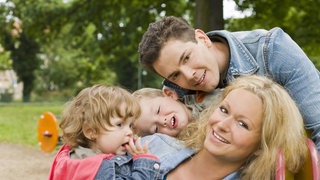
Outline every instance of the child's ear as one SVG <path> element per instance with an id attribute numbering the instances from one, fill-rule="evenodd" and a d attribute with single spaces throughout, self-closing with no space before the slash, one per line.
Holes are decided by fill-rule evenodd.
<path id="1" fill-rule="evenodd" d="M 84 123 L 82 127 L 84 136 L 88 139 L 93 140 L 97 139 L 96 138 L 96 132 L 86 124 Z"/>
<path id="2" fill-rule="evenodd" d="M 170 90 L 166 88 L 165 88 L 162 90 L 165 95 L 174 99 L 174 100 L 178 100 L 178 98 L 179 98 L 177 93 L 174 91 Z"/>

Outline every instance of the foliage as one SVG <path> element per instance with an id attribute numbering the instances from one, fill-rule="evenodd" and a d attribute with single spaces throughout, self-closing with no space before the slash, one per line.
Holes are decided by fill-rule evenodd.
<path id="1" fill-rule="evenodd" d="M 251 0 L 235 0 L 236 4 L 238 5 L 239 9 L 243 11 L 247 9 L 252 9 L 252 16 L 242 19 L 232 19 L 228 21 L 227 30 L 243 30 L 261 28 L 266 29 L 270 29 L 274 27 L 280 27 L 290 35 L 302 48 L 313 62 L 314 62 L 318 69 L 320 69 L 320 52 L 318 51 L 320 42 L 319 36 L 320 36 L 320 16 L 318 11 L 320 4 L 320 0 L 297 1 L 293 3 L 289 0 L 278 1 L 276 0 L 261 1 Z"/>
<path id="2" fill-rule="evenodd" d="M 12 67 L 15 71 L 19 77 L 19 81 L 22 81 L 24 85 L 23 90 L 23 102 L 29 102 L 31 92 L 34 86 L 34 82 L 35 76 L 34 72 L 39 66 L 40 62 L 36 55 L 39 51 L 39 46 L 35 39 L 25 32 L 23 30 L 23 25 L 20 20 L 14 19 L 18 16 L 13 12 L 14 6 L 7 6 L 7 13 L 13 17 L 11 18 L 0 18 L 0 25 L 2 24 L 4 28 L 1 29 L 2 39 L 1 37 L 3 47 L 6 51 L 10 51 L 10 57 L 12 61 Z M 1 7 L 1 13 L 6 12 Z M 25 9 L 19 9 L 23 11 Z"/>
<path id="3" fill-rule="evenodd" d="M 10 58 L 10 52 L 4 50 L 4 49 L 1 45 L 0 43 L 0 70 L 12 69 L 12 60 Z"/>
<path id="4" fill-rule="evenodd" d="M 37 72 L 37 80 L 38 84 L 35 90 L 39 97 L 50 92 L 54 94 L 59 91 L 68 92 L 68 88 L 70 93 L 64 94 L 70 96 L 74 90 L 82 89 L 83 87 L 98 83 L 108 84 L 109 85 L 114 84 L 116 74 L 104 66 L 104 58 L 98 46 L 94 43 L 89 35 L 93 28 L 88 26 L 82 36 L 86 44 L 85 48 L 72 48 L 73 44 L 71 38 L 66 38 L 72 43 L 67 43 L 64 37 L 68 37 L 69 30 L 72 25 L 65 25 L 60 31 L 59 36 L 49 44 L 42 47 L 42 53 L 41 57 L 43 64 Z"/>
<path id="5" fill-rule="evenodd" d="M 39 8 L 39 12 L 47 15 L 39 17 L 31 26 L 34 34 L 45 30 L 48 32 L 42 40 L 51 43 L 58 40 L 58 44 L 63 44 L 63 48 L 71 53 L 74 52 L 77 57 L 72 57 L 68 62 L 75 62 L 84 68 L 78 68 L 71 70 L 76 74 L 82 73 L 72 82 L 79 82 L 84 86 L 90 85 L 96 81 L 107 81 L 114 84 L 119 85 L 132 90 L 137 89 L 138 73 L 138 53 L 137 55 L 138 44 L 148 24 L 161 16 L 169 14 L 173 14 L 178 16 L 186 14 L 189 4 L 185 0 L 167 2 L 163 1 L 150 1 L 152 0 L 140 1 L 136 0 L 130 1 L 113 0 L 103 1 L 87 1 L 75 0 L 53 8 L 49 8 L 44 13 L 44 8 Z M 155 85 L 159 86 L 161 80 L 156 76 L 145 76 L 146 85 Z M 59 84 L 54 84 L 62 89 L 64 81 L 60 79 L 54 78 L 57 82 L 62 82 Z M 51 63 L 51 65 L 63 63 L 62 61 Z M 60 59 L 65 61 L 65 55 Z M 42 24 L 41 28 L 36 24 Z M 109 80 L 110 74 L 113 79 Z M 69 88 L 75 86 L 72 84 Z M 67 52 L 62 54 L 67 55 Z M 106 69 L 108 73 L 105 73 Z M 52 59 L 47 60 L 52 61 Z"/>
<path id="6" fill-rule="evenodd" d="M 12 67 L 13 65 L 13 70 L 15 70 L 20 81 L 22 81 L 24 85 L 23 90 L 23 101 L 25 102 L 29 102 L 30 98 L 31 92 L 34 86 L 35 75 L 34 72 L 39 66 L 40 61 L 37 57 L 37 54 L 39 50 L 39 47 L 37 43 L 33 38 L 28 36 L 26 33 L 22 32 L 19 36 L 17 42 L 13 41 L 14 38 L 10 35 L 6 33 L 5 42 L 4 44 L 6 49 L 7 50 L 11 51 L 10 55 L 13 62 Z"/>
<path id="7" fill-rule="evenodd" d="M 161 78 L 152 73 L 142 71 L 139 66 L 137 49 L 142 36 L 149 24 L 165 15 L 182 16 L 194 25 L 196 0 L 179 0 L 175 1 L 155 0 L 109 0 L 105 1 L 95 0 L 90 1 L 74 0 L 8 0 L 0 3 L 0 28 L 0 44 L 4 47 L 5 38 L 4 34 L 10 34 L 14 28 L 20 36 L 11 36 L 14 47 L 22 46 L 22 36 L 35 43 L 33 50 L 39 49 L 38 55 L 30 62 L 24 61 L 27 65 L 19 61 L 20 67 L 27 67 L 23 73 L 28 75 L 36 82 L 28 91 L 33 90 L 34 100 L 51 99 L 61 94 L 64 99 L 85 87 L 97 83 L 112 85 L 119 85 L 131 90 L 147 86 L 156 87 L 161 87 Z M 234 31 L 261 28 L 269 29 L 275 26 L 283 28 L 301 46 L 316 65 L 320 66 L 320 54 L 318 50 L 319 38 L 320 31 L 319 24 L 320 17 L 316 11 L 320 1 L 300 1 L 293 4 L 289 0 L 279 1 L 273 0 L 267 1 L 235 0 L 240 10 L 252 9 L 252 16 L 241 19 L 230 19 L 225 22 L 225 29 Z M 0 68 L 8 68 L 16 62 L 14 58 L 8 58 L 12 52 L 4 51 L 0 49 Z M 13 22 L 18 19 L 22 22 L 21 31 L 13 26 Z M 23 76 L 18 74 L 20 78 Z"/>
<path id="8" fill-rule="evenodd" d="M 41 65 L 36 72 L 37 76 L 36 92 L 41 94 L 47 91 L 64 91 L 67 89 L 79 89 L 97 82 L 101 83 L 119 85 L 132 90 L 137 89 L 139 85 L 146 86 L 160 87 L 161 83 L 161 78 L 153 74 L 146 76 L 138 74 L 139 70 L 138 55 L 137 51 L 139 42 L 143 33 L 147 28 L 149 23 L 154 21 L 165 15 L 172 15 L 188 17 L 191 20 L 194 5 L 194 1 L 182 0 L 175 1 L 149 0 L 140 1 L 136 0 L 129 1 L 123 0 L 116 0 L 100 1 L 96 0 L 90 1 L 75 0 L 71 1 L 22 0 L 10 0 L 7 6 L 3 6 L 3 13 L 1 25 L 7 25 L 5 16 L 11 13 L 11 16 L 17 18 L 23 22 L 23 32 L 37 41 L 41 46 Z M 139 83 L 140 79 L 144 82 Z"/>

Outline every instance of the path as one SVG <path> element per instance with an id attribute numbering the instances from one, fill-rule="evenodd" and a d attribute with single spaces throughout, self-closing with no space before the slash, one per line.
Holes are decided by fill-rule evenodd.
<path id="1" fill-rule="evenodd" d="M 22 179 L 27 180 L 48 180 L 48 173 L 55 153 L 48 154 L 43 152 L 39 149 L 35 149 L 35 148 L 17 144 L 7 143 L 0 143 L 0 179 L 13 180 L 18 180 Z"/>

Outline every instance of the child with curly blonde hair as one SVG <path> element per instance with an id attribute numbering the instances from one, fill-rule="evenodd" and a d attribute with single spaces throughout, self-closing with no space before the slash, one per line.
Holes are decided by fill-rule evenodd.
<path id="1" fill-rule="evenodd" d="M 142 179 L 146 174 L 153 176 L 157 176 L 159 169 L 159 164 L 156 157 L 150 154 L 148 150 L 148 144 L 146 143 L 142 146 L 139 139 L 134 144 L 132 125 L 136 118 L 140 116 L 140 108 L 139 104 L 133 96 L 125 89 L 118 87 L 109 87 L 102 85 L 94 85 L 94 86 L 83 89 L 76 97 L 67 103 L 67 106 L 63 113 L 60 125 L 62 132 L 62 139 L 64 144 L 54 159 L 50 172 L 49 179 L 108 179 L 132 177 L 136 179 Z"/>

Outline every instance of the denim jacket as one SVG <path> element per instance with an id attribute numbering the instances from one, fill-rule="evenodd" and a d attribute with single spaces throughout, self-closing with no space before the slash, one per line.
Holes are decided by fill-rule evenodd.
<path id="1" fill-rule="evenodd" d="M 152 154 L 158 157 L 159 164 L 160 162 L 161 164 L 160 171 L 160 175 L 158 178 L 159 180 L 163 180 L 167 174 L 185 160 L 192 156 L 195 152 L 191 149 L 185 147 L 181 142 L 174 138 L 170 136 L 163 134 L 157 133 L 152 135 L 146 136 L 141 139 L 143 144 L 146 141 L 150 142 L 148 146 L 151 153 Z M 237 175 L 237 171 L 226 176 L 223 180 L 235 180 L 239 179 Z"/>
<path id="2" fill-rule="evenodd" d="M 95 177 L 95 180 L 125 179 L 140 180 L 154 180 L 158 179 L 159 176 L 160 178 L 159 170 L 160 172 L 160 164 L 152 159 L 148 158 L 140 158 L 134 159 L 132 162 L 132 158 L 130 155 L 124 156 L 119 156 L 119 155 L 107 160 L 103 160 L 101 165 Z"/>
<path id="3" fill-rule="evenodd" d="M 230 63 L 226 78 L 225 80 L 229 82 L 241 75 L 247 75 L 254 74 L 267 76 L 275 81 L 284 87 L 295 101 L 299 108 L 304 119 L 304 124 L 306 129 L 312 132 L 311 136 L 317 147 L 318 151 L 320 151 L 320 74 L 314 65 L 298 45 L 280 28 L 274 28 L 269 31 L 260 29 L 251 31 L 229 32 L 224 30 L 220 31 L 211 31 L 206 34 L 211 38 L 218 36 L 225 38 L 228 43 L 230 50 Z"/>

